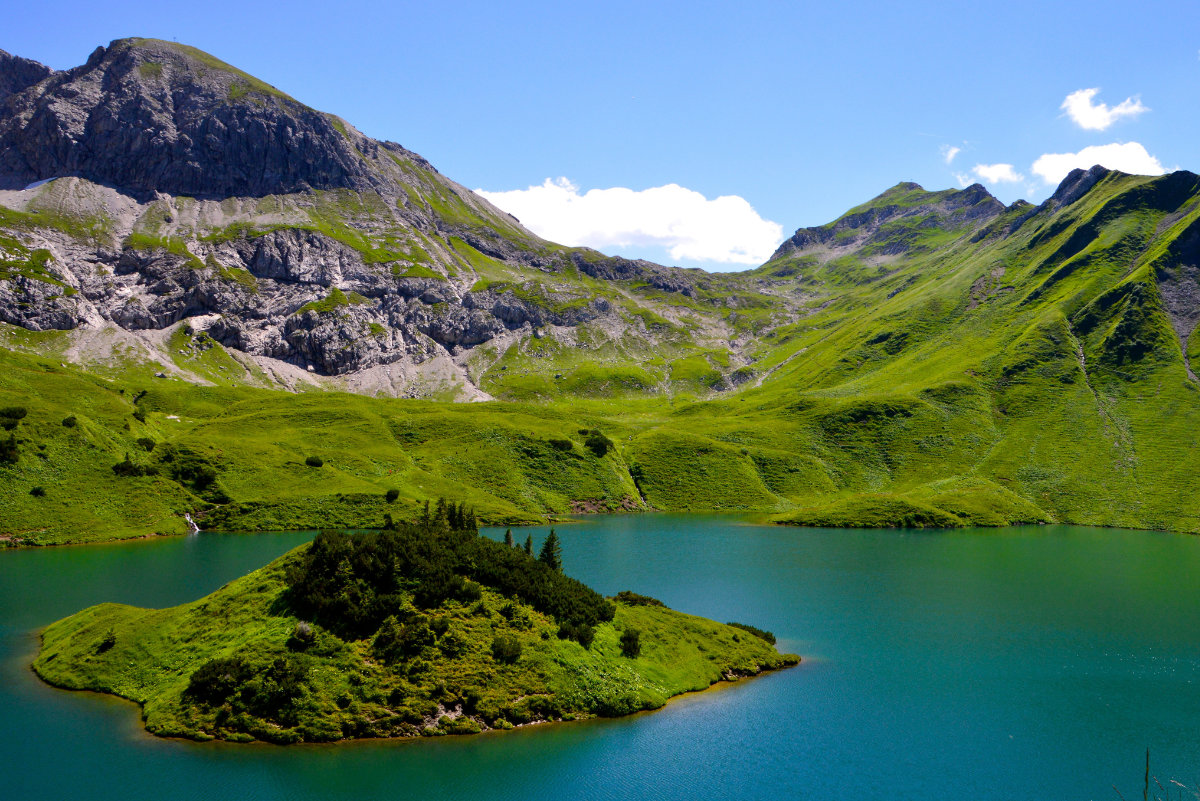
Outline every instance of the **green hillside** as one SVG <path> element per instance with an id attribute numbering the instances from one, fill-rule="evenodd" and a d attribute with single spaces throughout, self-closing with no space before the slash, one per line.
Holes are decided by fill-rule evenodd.
<path id="1" fill-rule="evenodd" d="M 110 186 L 78 174 L 3 193 L 0 217 L 0 407 L 27 412 L 0 417 L 0 543 L 48 544 L 185 532 L 187 513 L 207 528 L 258 530 L 380 525 L 385 512 L 401 520 L 431 496 L 465 497 L 488 522 L 526 522 L 575 511 L 741 509 L 807 525 L 991 525 L 1038 520 L 1200 532 L 1196 471 L 1200 389 L 1191 364 L 1200 342 L 1200 177 L 1184 171 L 1158 177 L 1076 169 L 1043 204 L 1001 204 L 981 186 L 931 192 L 903 182 L 824 226 L 800 229 L 759 269 L 726 275 L 679 269 L 548 243 L 402 146 L 369 138 L 192 48 L 151 40 L 121 40 L 64 80 L 105 77 L 121 89 L 88 94 L 56 81 L 21 97 L 47 115 L 155 107 L 162 125 L 191 126 L 199 113 L 256 114 L 280 131 L 298 130 L 332 160 L 318 175 L 283 152 L 269 154 L 292 179 L 252 197 L 196 197 L 120 190 L 150 180 L 125 153 Z M 224 187 L 228 165 L 207 162 L 199 172 L 160 177 Z M 165 80 L 190 106 L 162 104 Z M 38 138 L 47 132 L 15 124 L 6 136 Z"/>
<path id="2" fill-rule="evenodd" d="M 205 527 L 260 529 L 379 525 L 385 511 L 401 517 L 430 497 L 463 492 L 485 521 L 520 522 L 575 510 L 755 510 L 807 525 L 992 524 L 1043 521 L 1200 531 L 1194 433 L 1200 423 L 1200 388 L 1190 375 L 1179 330 L 1196 321 L 1187 294 L 1194 289 L 1200 192 L 1190 172 L 1150 179 L 1106 172 L 1074 202 L 1015 207 L 959 232 L 926 231 L 905 218 L 879 226 L 840 253 L 783 252 L 753 275 L 779 292 L 807 293 L 815 309 L 757 341 L 750 381 L 703 397 L 640 386 L 626 377 L 654 367 L 628 357 L 588 364 L 585 351 L 558 346 L 546 363 L 527 357 L 521 380 L 556 388 L 528 399 L 460 404 L 321 392 L 289 393 L 229 383 L 212 386 L 159 378 L 135 361 L 108 368 L 106 378 L 35 353 L 64 334 L 34 334 L 9 326 L 1 338 L 0 405 L 29 407 L 12 432 L 19 461 L 4 466 L 0 526 L 9 542 L 54 543 L 185 531 L 182 513 L 191 511 Z M 111 469 L 128 455 L 158 475 L 118 475 Z M 905 210 L 938 203 L 943 194 L 907 190 Z M 613 444 L 601 453 L 585 445 L 593 430 Z M 896 208 L 892 192 L 863 208 Z M 578 370 L 555 382 L 567 359 L 578 360 Z M 324 460 L 318 469 L 304 464 L 309 455 Z"/>

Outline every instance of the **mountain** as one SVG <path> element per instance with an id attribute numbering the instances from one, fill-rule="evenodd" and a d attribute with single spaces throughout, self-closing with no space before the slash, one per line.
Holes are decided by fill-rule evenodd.
<path id="1" fill-rule="evenodd" d="M 174 43 L 122 39 L 65 73 L 3 59 L 0 157 L 8 187 L 0 199 L 0 404 L 29 412 L 6 418 L 11 479 L 0 487 L 0 530 L 10 542 L 50 542 L 185 531 L 184 512 L 211 529 L 378 525 L 384 511 L 407 514 L 432 495 L 464 496 L 490 521 L 524 521 L 569 511 L 744 509 L 804 525 L 985 525 L 1056 521 L 1200 532 L 1194 432 L 1200 424 L 1200 391 L 1193 366 L 1200 347 L 1200 178 L 1186 170 L 1151 178 L 1095 168 L 1073 171 L 1044 203 L 1003 205 L 980 186 L 933 192 L 902 182 L 824 226 L 798 229 L 763 266 L 740 274 L 712 274 L 611 257 L 542 240 L 399 145 L 377 142 L 201 52 Z"/>
<path id="2" fill-rule="evenodd" d="M 499 372 L 518 367 L 524 340 L 550 329 L 571 347 L 582 341 L 620 361 L 652 355 L 655 369 L 631 371 L 623 380 L 637 391 L 673 381 L 671 363 L 682 355 L 699 355 L 746 330 L 711 310 L 680 312 L 674 302 L 727 297 L 730 280 L 546 243 L 483 199 L 440 175 L 426 160 L 395 143 L 374 141 L 335 116 L 320 113 L 209 55 L 184 45 L 129 38 L 98 49 L 80 68 L 43 75 L 11 60 L 0 66 L 15 89 L 0 112 L 0 182 L 5 228 L 25 233 L 10 240 L 7 269 L 13 278 L 0 287 L 0 320 L 34 330 L 73 331 L 90 344 L 81 348 L 103 365 L 116 349 L 135 348 L 165 372 L 192 380 L 230 380 L 185 357 L 214 343 L 229 348 L 241 364 L 235 379 L 263 385 L 321 384 L 320 376 L 348 377 L 334 385 L 389 394 L 475 398 L 556 395 L 554 381 L 529 388 Z M 739 284 L 748 302 L 786 312 L 791 304 Z M 744 358 L 709 379 L 723 384 Z M 685 377 L 677 383 L 706 388 Z"/>

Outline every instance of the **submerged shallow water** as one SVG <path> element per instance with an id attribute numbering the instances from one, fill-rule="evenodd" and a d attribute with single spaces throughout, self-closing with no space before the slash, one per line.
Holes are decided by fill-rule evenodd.
<path id="1" fill-rule="evenodd" d="M 0 553 L 0 797 L 8 799 L 365 799 L 369 798 L 508 799 L 841 799 L 845 798 L 1110 799 L 1139 796 L 1147 747 L 1155 776 L 1200 786 L 1200 538 L 1059 526 L 929 533 L 753 527 L 727 517 L 646 515 L 596 518 L 560 528 L 567 572 L 608 595 L 627 588 L 659 598 L 676 609 L 709 617 L 753 623 L 777 633 L 780 648 L 805 657 L 800 667 L 679 699 L 658 712 L 623 719 L 543 726 L 481 736 L 281 748 L 163 741 L 143 733 L 134 705 L 104 696 L 64 692 L 44 686 L 29 672 L 38 627 L 102 600 L 163 607 L 195 599 L 308 539 L 308 534 L 200 535 L 157 542 Z M 547 529 L 531 529 L 538 544 Z"/>

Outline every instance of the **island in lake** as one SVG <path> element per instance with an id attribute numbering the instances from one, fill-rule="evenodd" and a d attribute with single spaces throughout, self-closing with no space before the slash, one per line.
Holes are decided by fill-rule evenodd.
<path id="1" fill-rule="evenodd" d="M 625 591 L 610 600 L 561 572 L 560 548 L 553 530 L 535 558 L 532 545 L 503 543 L 479 536 L 472 514 L 459 505 L 441 506 L 414 522 L 362 534 L 322 532 L 311 542 L 198 601 L 163 610 L 100 603 L 46 628 L 33 670 L 44 680 L 59 687 L 110 693 L 140 703 L 147 730 L 161 736 L 284 743 L 470 733 L 536 722 L 622 715 L 661 707 L 671 696 L 798 663 L 800 657 L 778 653 L 771 634 L 745 624 L 723 624 L 671 610 L 653 598 Z"/>

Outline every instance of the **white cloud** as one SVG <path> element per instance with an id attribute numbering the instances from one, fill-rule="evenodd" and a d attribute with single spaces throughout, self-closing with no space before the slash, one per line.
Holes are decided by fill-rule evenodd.
<path id="1" fill-rule="evenodd" d="M 1076 91 L 1068 95 L 1060 106 L 1074 122 L 1082 128 L 1088 130 L 1105 130 L 1121 117 L 1134 117 L 1150 110 L 1137 98 L 1128 98 L 1113 108 L 1102 102 L 1094 104 L 1093 100 L 1099 91 L 1098 87 Z"/>
<path id="2" fill-rule="evenodd" d="M 1058 184 L 1073 168 L 1087 169 L 1098 164 L 1110 169 L 1136 175 L 1160 175 L 1167 171 L 1162 164 L 1139 143 L 1129 142 L 1087 147 L 1076 153 L 1050 153 L 1041 155 L 1033 164 L 1032 171 L 1039 176 L 1048 184 Z"/>
<path id="3" fill-rule="evenodd" d="M 945 164 L 950 165 L 958 154 L 962 151 L 960 147 L 948 145 L 942 145 L 940 151 L 944 160 Z"/>
<path id="4" fill-rule="evenodd" d="M 1013 164 L 1003 163 L 995 164 L 976 164 L 972 171 L 979 178 L 990 183 L 1016 183 L 1024 180 L 1024 176 L 1016 172 Z"/>
<path id="5" fill-rule="evenodd" d="M 955 172 L 954 175 L 960 186 L 963 188 L 967 187 L 973 183 L 970 175 L 965 173 Z"/>
<path id="6" fill-rule="evenodd" d="M 522 190 L 495 192 L 475 190 L 478 194 L 521 220 L 523 224 L 540 236 L 563 244 L 601 249 L 640 246 L 661 246 L 676 260 L 754 265 L 765 263 L 784 236 L 781 225 L 762 218 L 744 198 L 731 195 L 708 199 L 698 192 L 673 184 L 637 191 L 626 188 L 593 189 L 581 194 L 578 187 L 564 177 Z"/>

